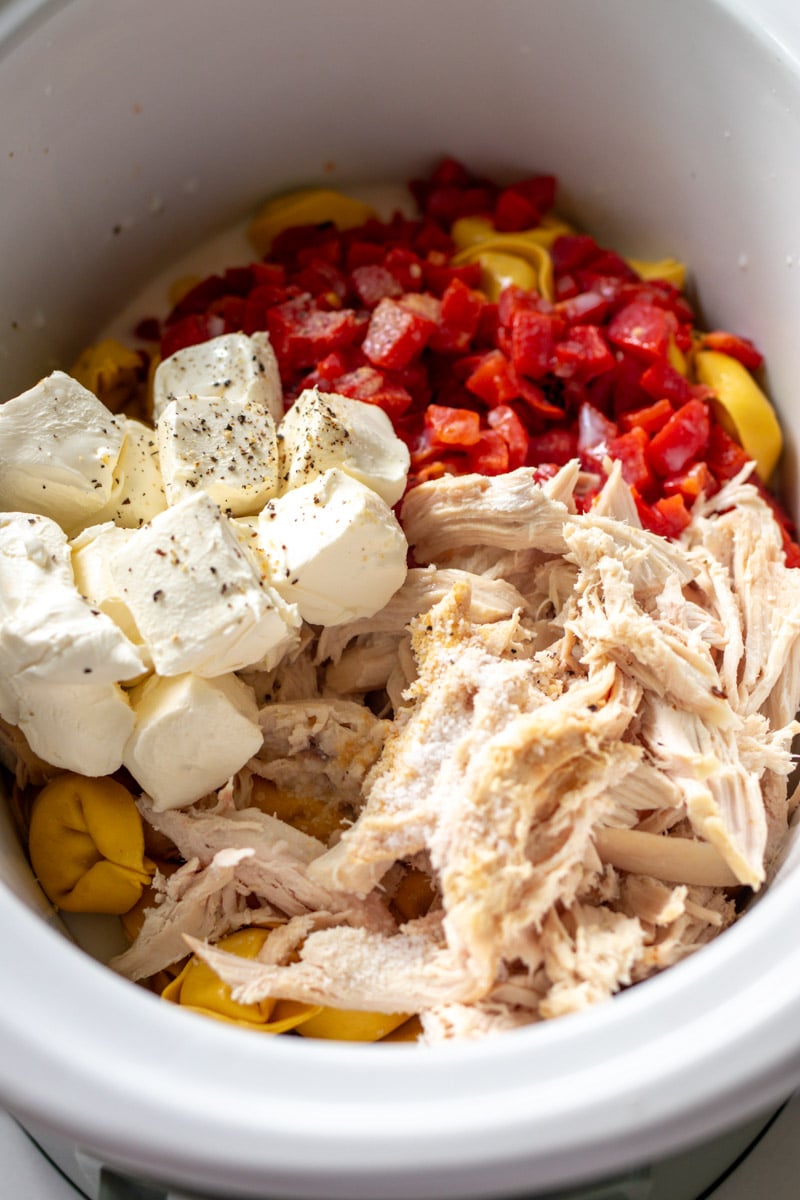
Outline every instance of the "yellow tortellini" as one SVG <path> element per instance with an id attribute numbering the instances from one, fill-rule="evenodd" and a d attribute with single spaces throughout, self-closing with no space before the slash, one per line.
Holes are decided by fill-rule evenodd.
<path id="1" fill-rule="evenodd" d="M 114 338 L 106 338 L 86 348 L 71 368 L 70 374 L 97 397 L 113 412 L 119 412 L 138 390 L 143 369 L 143 364 L 141 356 Z"/>
<path id="2" fill-rule="evenodd" d="M 124 786 L 110 778 L 88 778 L 66 772 L 45 785 L 34 802 L 31 815 L 28 846 L 33 869 L 46 895 L 59 908 L 68 912 L 123 914 L 134 906 L 150 882 L 155 867 L 145 856 L 143 825 L 132 795 Z"/>
<path id="3" fill-rule="evenodd" d="M 215 1019 L 267 1033 L 278 1034 L 293 1030 L 305 1036 L 323 1039 L 374 1042 L 392 1033 L 408 1022 L 408 1014 L 388 1014 L 343 1010 L 284 1000 L 265 999 L 255 1003 L 239 1003 L 233 999 L 231 989 L 198 956 L 193 956 L 180 972 L 161 992 L 162 998 Z M 250 928 L 240 930 L 223 938 L 216 944 L 219 949 L 251 959 L 257 957 L 270 933 L 269 929 Z M 415 1032 L 405 1040 L 415 1040 Z"/>
<path id="4" fill-rule="evenodd" d="M 242 1004 L 233 1000 L 230 987 L 221 980 L 206 963 L 194 955 L 176 977 L 161 993 L 162 998 L 201 1014 L 220 1020 L 268 1033 L 279 1034 L 295 1028 L 298 1024 L 321 1011 L 320 1007 L 291 1001 L 278 1001 L 267 999 L 251 1004 Z M 248 928 L 233 933 L 217 942 L 217 947 L 245 958 L 256 958 L 270 932 L 261 928 Z"/>
<path id="5" fill-rule="evenodd" d="M 755 462 L 758 475 L 764 482 L 768 481 L 781 454 L 783 443 L 781 429 L 772 405 L 751 374 L 738 360 L 717 351 L 700 350 L 695 354 L 694 363 L 698 381 L 713 389 L 715 393 L 714 407 L 717 418 L 730 434 L 738 440 L 746 452 Z"/>

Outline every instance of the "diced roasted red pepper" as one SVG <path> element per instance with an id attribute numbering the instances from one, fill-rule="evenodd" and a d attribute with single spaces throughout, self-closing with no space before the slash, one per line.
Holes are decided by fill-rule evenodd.
<path id="1" fill-rule="evenodd" d="M 540 434 L 530 436 L 527 459 L 527 465 L 537 466 L 544 464 L 554 464 L 560 467 L 578 456 L 578 434 L 574 428 L 553 427 Z"/>
<path id="2" fill-rule="evenodd" d="M 367 264 L 354 268 L 351 273 L 352 286 L 361 304 L 368 309 L 374 309 L 381 300 L 387 297 L 395 298 L 401 295 L 403 290 L 396 278 L 385 266 L 376 264 Z"/>
<path id="3" fill-rule="evenodd" d="M 558 344 L 555 349 L 556 363 L 554 373 L 561 378 L 572 379 L 585 382 L 614 369 L 615 359 L 600 329 L 591 325 L 572 326 L 567 337 Z"/>
<path id="4" fill-rule="evenodd" d="M 541 219 L 541 213 L 531 201 L 519 190 L 513 186 L 504 189 L 498 197 L 494 207 L 493 218 L 494 227 L 500 232 L 517 232 L 537 226 Z"/>
<path id="5" fill-rule="evenodd" d="M 706 462 L 702 461 L 693 464 L 686 472 L 664 478 L 660 484 L 665 495 L 680 493 L 689 505 L 693 504 L 701 495 L 712 496 L 719 490 L 719 485 L 709 469 Z"/>
<path id="6" fill-rule="evenodd" d="M 682 495 L 676 494 L 656 500 L 652 506 L 646 503 L 636 489 L 631 488 L 640 519 L 647 529 L 666 538 L 677 538 L 691 521 L 691 516 L 686 508 Z"/>
<path id="7" fill-rule="evenodd" d="M 585 266 L 601 252 L 595 240 L 591 236 L 583 234 L 559 236 L 553 243 L 550 250 L 554 271 L 558 275 L 574 272 L 578 269 Z"/>
<path id="8" fill-rule="evenodd" d="M 622 414 L 619 419 L 619 423 L 622 430 L 626 431 L 638 428 L 651 435 L 655 433 L 663 427 L 673 414 L 673 405 L 666 399 L 661 399 L 646 407 Z"/>
<path id="9" fill-rule="evenodd" d="M 537 175 L 528 177 L 518 181 L 513 185 L 514 189 L 525 197 L 542 216 L 554 207 L 557 188 L 557 178 L 553 175 Z"/>
<path id="10" fill-rule="evenodd" d="M 383 375 L 372 367 L 364 366 L 336 379 L 333 390 L 342 395 L 376 405 L 384 410 L 393 421 L 401 416 L 412 406 L 413 399 L 409 392 L 401 386 L 387 382 Z"/>
<path id="11" fill-rule="evenodd" d="M 166 327 L 162 335 L 160 351 L 163 360 L 180 350 L 224 334 L 225 324 L 222 316 L 212 315 L 190 315 Z"/>
<path id="12" fill-rule="evenodd" d="M 267 326 L 272 344 L 282 370 L 294 371 L 314 365 L 332 351 L 352 345 L 363 331 L 364 324 L 351 309 L 331 312 L 321 311 L 301 298 L 272 308 L 267 314 Z"/>
<path id="13" fill-rule="evenodd" d="M 705 459 L 710 469 L 716 478 L 723 482 L 732 478 L 739 473 L 750 460 L 743 448 L 716 422 L 712 422 Z"/>
<path id="14" fill-rule="evenodd" d="M 673 314 L 652 304 L 638 301 L 634 301 L 615 314 L 608 327 L 608 337 L 611 342 L 634 355 L 648 361 L 665 357 L 668 351 L 670 338 L 677 328 L 677 321 Z"/>
<path id="15" fill-rule="evenodd" d="M 424 281 L 423 263 L 419 255 L 407 247 L 393 247 L 387 252 L 384 262 L 385 267 L 395 277 L 403 292 L 416 292 L 422 289 Z"/>
<path id="16" fill-rule="evenodd" d="M 464 448 L 476 446 L 481 434 L 479 413 L 470 410 L 451 408 L 431 403 L 425 410 L 424 422 L 434 444 Z"/>
<path id="17" fill-rule="evenodd" d="M 569 325 L 588 324 L 602 324 L 609 310 L 609 301 L 600 293 L 589 289 L 572 297 L 558 302 L 555 309 L 557 315 L 563 318 Z"/>
<path id="18" fill-rule="evenodd" d="M 505 404 L 519 396 L 519 382 L 512 365 L 501 350 L 494 350 L 480 358 L 478 364 L 465 381 L 466 388 L 490 406 Z"/>
<path id="19" fill-rule="evenodd" d="M 703 348 L 720 352 L 736 359 L 749 370 L 756 370 L 763 364 L 763 356 L 750 339 L 722 331 L 713 331 L 703 335 L 701 343 Z"/>
<path id="20" fill-rule="evenodd" d="M 393 299 L 384 298 L 373 311 L 363 346 L 364 353 L 376 366 L 391 369 L 403 368 L 421 353 L 436 327 L 435 322 Z"/>
<path id="21" fill-rule="evenodd" d="M 525 427 L 514 409 L 508 405 L 498 405 L 487 413 L 487 422 L 491 428 L 501 436 L 505 442 L 508 450 L 508 470 L 514 470 L 526 463 L 528 454 L 529 438 Z"/>
<path id="22" fill-rule="evenodd" d="M 642 374 L 639 381 L 641 388 L 656 400 L 664 398 L 670 401 L 677 406 L 681 406 L 693 398 L 692 384 L 683 376 L 664 358 L 656 359 Z"/>
<path id="23" fill-rule="evenodd" d="M 481 281 L 481 267 L 479 262 L 466 264 L 459 266 L 449 266 L 445 263 L 438 263 L 434 261 L 425 261 L 423 265 L 425 285 L 434 295 L 442 297 L 451 282 L 458 280 L 471 289 L 479 288 Z"/>
<path id="24" fill-rule="evenodd" d="M 518 372 L 534 379 L 540 379 L 551 370 L 555 360 L 557 338 L 563 333 L 564 325 L 562 320 L 533 310 L 518 308 L 513 314 L 511 321 L 511 353 L 513 364 Z"/>
<path id="25" fill-rule="evenodd" d="M 637 488 L 642 494 L 647 495 L 654 489 L 655 480 L 647 459 L 648 436 L 642 428 L 636 427 L 616 437 L 611 438 L 607 443 L 609 455 L 620 462 L 622 475 L 626 483 Z"/>
<path id="26" fill-rule="evenodd" d="M 681 471 L 690 463 L 703 455 L 709 445 L 710 421 L 708 406 L 701 401 L 691 400 L 675 412 L 659 432 L 654 435 L 649 446 L 649 460 L 654 471 L 661 476 L 673 475 Z"/>
<path id="27" fill-rule="evenodd" d="M 453 279 L 447 287 L 442 297 L 439 324 L 430 341 L 431 349 L 439 353 L 464 353 L 468 348 L 478 328 L 485 300 L 481 293 L 470 288 L 458 279 Z"/>
<path id="28" fill-rule="evenodd" d="M 469 449 L 469 460 L 472 470 L 487 475 L 496 475 L 504 473 L 509 470 L 509 451 L 507 443 L 500 433 L 491 429 L 481 431 L 480 436 L 476 444 Z"/>

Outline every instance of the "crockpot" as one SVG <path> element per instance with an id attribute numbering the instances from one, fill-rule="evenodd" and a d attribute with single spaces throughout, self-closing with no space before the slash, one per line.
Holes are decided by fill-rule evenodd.
<path id="1" fill-rule="evenodd" d="M 409 0 L 393 4 L 376 0 L 82 0 L 48 3 L 20 0 L 0 7 L 0 101 L 3 269 L 0 289 L 2 396 L 13 396 L 54 366 L 64 367 L 152 275 L 280 188 L 325 182 L 340 187 L 411 178 L 446 152 L 499 177 L 545 169 L 560 176 L 563 211 L 613 245 L 641 258 L 674 255 L 691 264 L 697 304 L 717 324 L 748 334 L 766 351 L 769 384 L 790 439 L 800 417 L 800 224 L 800 27 L 789 4 L 683 0 Z M 800 1083 L 800 845 L 792 843 L 769 890 L 734 927 L 690 959 L 596 1009 L 477 1044 L 360 1046 L 251 1035 L 174 1009 L 116 976 L 72 941 L 36 890 L 9 819 L 4 819 L 0 849 L 3 1002 L 0 1008 L 0 1098 L 43 1142 L 72 1147 L 76 1178 L 91 1195 L 200 1195 L 350 1200 L 541 1195 L 572 1187 L 583 1195 L 645 1197 L 652 1193 L 652 1164 L 736 1127 L 748 1131 Z M 789 505 L 797 508 L 795 453 L 789 446 L 783 482 Z M 684 1194 L 674 1175 L 670 1200 Z"/>

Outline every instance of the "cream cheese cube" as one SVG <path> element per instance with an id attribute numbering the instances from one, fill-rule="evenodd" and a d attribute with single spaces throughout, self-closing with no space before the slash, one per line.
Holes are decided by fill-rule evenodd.
<path id="1" fill-rule="evenodd" d="M 257 704 L 252 690 L 233 674 L 204 680 L 191 674 L 168 678 L 154 677 L 133 689 L 130 695 L 135 715 L 135 725 L 124 752 L 124 764 L 153 802 L 156 811 L 177 808 L 190 804 L 224 785 L 261 747 L 263 739 L 258 720 Z"/>
<path id="2" fill-rule="evenodd" d="M 331 469 L 307 484 L 302 485 L 269 502 L 259 517 L 259 537 L 273 587 L 286 601 L 295 603 L 304 619 L 313 624 L 332 626 L 372 615 L 384 606 L 404 581 L 406 575 L 407 541 L 391 509 L 374 491 L 338 469 Z"/>
<path id="3" fill-rule="evenodd" d="M 399 501 L 404 492 L 410 463 L 410 454 L 406 445 L 395 433 L 389 418 L 379 407 L 332 393 L 322 393 L 314 388 L 304 390 L 283 418 L 278 433 L 281 456 L 281 476 L 286 490 L 310 481 L 335 466 L 378 493 L 390 507 Z"/>
<path id="4" fill-rule="evenodd" d="M 168 506 L 160 469 L 157 436 L 155 430 L 139 421 L 128 418 L 125 437 L 114 473 L 112 492 L 107 503 L 91 519 L 92 526 L 111 521 L 122 527 L 132 529 L 139 528 Z"/>
<path id="5" fill-rule="evenodd" d="M 112 620 L 81 595 L 74 581 L 68 543 L 64 533 L 51 519 L 26 513 L 0 514 L 0 676 L 7 680 L 18 677 L 35 678 L 61 684 L 93 685 L 108 684 L 137 677 L 145 667 L 141 653 Z"/>
<path id="6" fill-rule="evenodd" d="M 255 333 L 251 337 L 242 333 L 231 333 L 179 350 L 159 364 L 155 372 L 153 400 L 154 418 L 157 422 L 167 404 L 174 399 L 218 396 L 233 402 L 254 403 L 266 408 L 277 423 L 283 415 L 282 389 L 277 361 L 267 333 Z"/>
<path id="7" fill-rule="evenodd" d="M 171 505 L 198 491 L 204 491 L 228 515 L 240 516 L 258 512 L 278 490 L 278 453 L 275 423 L 268 410 L 252 401 L 232 402 L 223 396 L 184 398 L 170 400 L 162 411 L 157 424 L 158 446 L 166 496 Z"/>
<path id="8" fill-rule="evenodd" d="M 19 396 L 0 405 L 0 510 L 13 511 L 25 510 L 47 516 L 56 521 L 68 532 L 84 524 L 103 508 L 112 494 L 114 471 L 125 436 L 126 418 L 121 415 L 112 415 L 95 396 L 70 376 L 56 371 Z"/>
<path id="9" fill-rule="evenodd" d="M 71 543 L 73 573 L 77 589 L 95 608 L 99 609 L 112 619 L 130 641 L 139 647 L 147 667 L 152 668 L 149 652 L 144 646 L 143 638 L 111 572 L 110 563 L 114 556 L 134 536 L 135 530 L 118 527 L 109 521 L 86 529 Z"/>
<path id="10" fill-rule="evenodd" d="M 11 716 L 4 711 L 3 718 L 19 726 L 32 750 L 47 762 L 55 766 L 89 776 L 110 775 L 122 766 L 123 750 L 134 728 L 134 715 L 123 690 L 116 684 L 97 685 L 53 683 L 49 680 L 25 678 L 12 681 L 15 705 Z"/>
<path id="11" fill-rule="evenodd" d="M 299 640 L 300 616 L 280 601 L 262 579 L 256 559 L 241 547 L 228 519 L 207 495 L 198 493 L 167 509 L 131 537 L 109 563 L 113 581 L 127 604 L 151 654 L 157 673 L 169 677 L 189 672 L 205 677 L 219 676 L 258 663 L 276 664 Z"/>

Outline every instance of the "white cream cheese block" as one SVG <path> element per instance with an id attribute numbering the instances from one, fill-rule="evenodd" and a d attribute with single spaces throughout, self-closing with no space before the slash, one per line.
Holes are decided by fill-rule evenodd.
<path id="1" fill-rule="evenodd" d="M 258 512 L 278 490 L 278 452 L 275 422 L 267 409 L 251 401 L 235 402 L 219 396 L 181 397 L 168 401 L 157 421 L 158 448 L 166 495 L 171 505 L 198 491 L 204 491 L 228 515 L 241 516 Z"/>
<path id="2" fill-rule="evenodd" d="M 206 677 L 222 675 L 258 663 L 273 666 L 299 641 L 299 614 L 283 603 L 263 580 L 255 558 L 242 547 L 227 518 L 208 496 L 200 492 L 167 509 L 131 537 L 110 562 L 112 576 L 142 635 L 159 675 L 172 676 L 189 672 Z"/>
<path id="3" fill-rule="evenodd" d="M 138 677 L 144 668 L 143 656 L 113 620 L 81 595 L 74 581 L 69 546 L 61 528 L 48 518 L 26 513 L 0 513 L 0 676 L 5 682 L 22 676 L 60 684 L 92 685 L 109 684 Z"/>
<path id="4" fill-rule="evenodd" d="M 282 390 L 277 361 L 267 333 L 256 333 L 251 336 L 232 332 L 180 350 L 161 362 L 155 371 L 153 393 L 154 418 L 157 422 L 167 404 L 173 399 L 218 396 L 230 401 L 256 403 L 266 408 L 277 423 L 283 414 Z"/>
<path id="5" fill-rule="evenodd" d="M 170 678 L 153 677 L 132 690 L 130 696 L 135 716 L 135 725 L 124 752 L 124 764 L 150 798 L 157 812 L 190 804 L 220 787 L 260 749 L 263 742 L 253 690 L 232 674 L 208 680 L 188 674 Z"/>
<path id="6" fill-rule="evenodd" d="M 304 619 L 312 624 L 335 625 L 372 615 L 385 605 L 406 578 L 407 543 L 402 530 L 388 505 L 372 490 L 335 467 L 307 483 L 269 502 L 259 517 L 259 540 L 273 586 L 287 602 L 295 603 Z"/>
<path id="7" fill-rule="evenodd" d="M 395 433 L 389 417 L 379 407 L 332 393 L 323 393 L 313 388 L 304 391 L 282 419 L 278 433 L 281 456 L 281 474 L 284 491 L 309 482 L 329 469 L 336 467 L 378 493 L 390 507 L 399 501 L 404 492 L 410 463 L 410 454 L 406 445 Z"/>
<path id="8" fill-rule="evenodd" d="M 137 420 L 128 418 L 125 437 L 114 474 L 114 482 L 109 500 L 91 519 L 91 524 L 101 524 L 109 520 L 122 527 L 132 529 L 139 528 L 168 506 L 160 469 L 157 436 L 154 429 Z"/>
<path id="9" fill-rule="evenodd" d="M 112 774 L 122 766 L 123 750 L 134 727 L 134 715 L 124 691 L 116 684 L 96 685 L 55 683 L 50 680 L 28 678 L 13 680 L 15 702 L 14 717 L 5 717 L 19 726 L 33 751 L 47 762 L 57 767 L 94 777 Z"/>
<path id="10" fill-rule="evenodd" d="M 0 405 L 0 510 L 13 511 L 25 510 L 47 516 L 56 521 L 68 532 L 83 525 L 109 501 L 114 483 L 114 472 L 125 436 L 126 418 L 122 415 L 114 415 L 89 391 L 65 373 L 56 371 L 19 396 Z"/>

